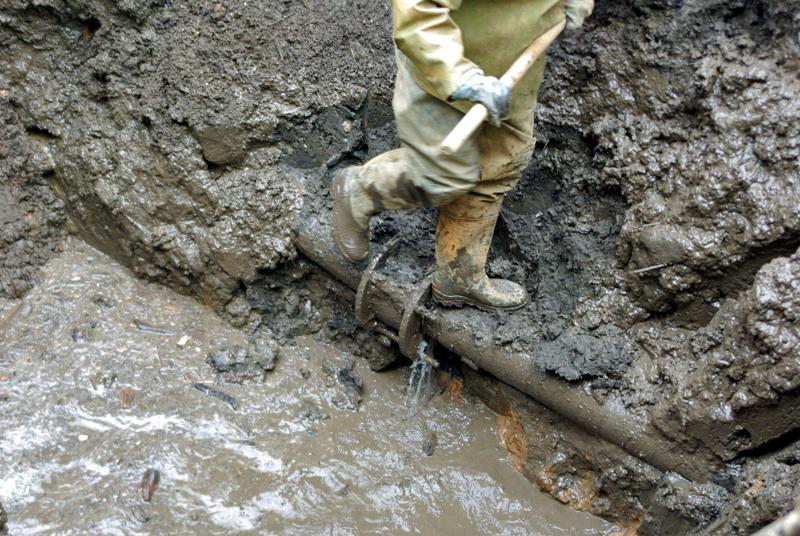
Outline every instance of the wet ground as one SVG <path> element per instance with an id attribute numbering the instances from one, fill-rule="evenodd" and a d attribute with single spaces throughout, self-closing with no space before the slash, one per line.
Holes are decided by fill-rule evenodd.
<path id="1" fill-rule="evenodd" d="M 248 343 L 246 337 L 196 302 L 157 285 L 141 282 L 103 255 L 77 241 L 46 266 L 41 283 L 19 302 L 0 301 L 0 502 L 8 509 L 10 534 L 274 533 L 279 534 L 611 534 L 616 528 L 595 517 L 572 510 L 537 491 L 511 465 L 497 438 L 497 417 L 479 402 L 439 395 L 415 410 L 407 394 L 408 368 L 376 373 L 340 349 L 304 337 L 280 349 L 277 367 L 263 377 L 242 381 L 221 376 L 205 362 L 210 351 Z M 227 402 L 194 387 L 199 382 L 233 398 Z M 148 468 L 158 471 L 157 483 L 151 473 L 143 494 L 143 478 Z"/>

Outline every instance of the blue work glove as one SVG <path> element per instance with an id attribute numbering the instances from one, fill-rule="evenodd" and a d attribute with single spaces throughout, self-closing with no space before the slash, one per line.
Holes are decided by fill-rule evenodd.
<path id="1" fill-rule="evenodd" d="M 565 13 L 567 21 L 564 33 L 568 35 L 572 34 L 578 30 L 583 24 L 584 20 L 592 13 L 594 6 L 594 0 L 565 0 Z"/>
<path id="2" fill-rule="evenodd" d="M 449 101 L 465 100 L 484 105 L 489 113 L 489 122 L 494 126 L 499 127 L 503 117 L 509 112 L 511 99 L 511 90 L 496 78 L 492 76 L 485 76 L 482 70 L 475 69 L 466 74 L 466 80 L 448 97 Z"/>

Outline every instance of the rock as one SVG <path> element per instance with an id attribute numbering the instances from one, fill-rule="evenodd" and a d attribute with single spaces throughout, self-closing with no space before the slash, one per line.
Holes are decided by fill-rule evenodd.
<path id="1" fill-rule="evenodd" d="M 335 406 L 339 408 L 353 411 L 357 410 L 362 400 L 363 379 L 353 371 L 355 364 L 352 360 L 342 366 L 337 366 L 327 361 L 322 366 L 325 384 L 336 390 L 331 397 L 331 401 Z"/>
<path id="2" fill-rule="evenodd" d="M 218 372 L 225 375 L 227 380 L 240 382 L 247 379 L 261 379 L 269 371 L 273 370 L 278 356 L 279 347 L 275 341 L 259 336 L 255 336 L 250 339 L 247 348 L 237 345 L 211 352 L 207 358 L 207 362 Z"/>
<path id="3" fill-rule="evenodd" d="M 422 447 L 423 453 L 427 456 L 432 456 L 434 453 L 438 443 L 438 436 L 435 430 L 429 429 L 426 434 L 423 443 Z"/>
<path id="4" fill-rule="evenodd" d="M 274 369 L 279 353 L 279 346 L 275 341 L 254 335 L 250 340 L 248 348 L 248 356 L 255 367 L 264 371 L 270 371 Z"/>
<path id="5" fill-rule="evenodd" d="M 240 346 L 234 346 L 230 348 L 226 348 L 212 352 L 208 355 L 207 362 L 218 372 L 222 373 L 243 371 L 246 368 L 248 353 L 244 347 Z"/>
<path id="6" fill-rule="evenodd" d="M 142 499 L 147 502 L 151 501 L 152 497 L 160 482 L 160 473 L 157 469 L 149 468 L 144 473 L 141 483 L 140 488 Z"/>

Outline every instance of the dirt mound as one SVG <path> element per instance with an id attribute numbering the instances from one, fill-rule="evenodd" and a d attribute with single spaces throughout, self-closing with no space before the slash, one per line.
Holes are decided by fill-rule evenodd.
<path id="1" fill-rule="evenodd" d="M 295 256 L 288 234 L 303 187 L 297 169 L 320 166 L 332 152 L 348 148 L 348 132 L 358 132 L 359 112 L 370 88 L 377 88 L 377 98 L 387 98 L 392 66 L 387 7 L 320 2 L 313 9 L 292 3 L 276 3 L 268 8 L 256 3 L 110 3 L 98 1 L 36 2 L 14 0 L 3 4 L 0 35 L 4 50 L 0 84 L 20 123 L 49 138 L 55 167 L 54 183 L 79 234 L 143 276 L 165 282 L 222 305 L 261 268 L 270 268 Z M 321 133 L 315 141 L 309 130 Z"/>

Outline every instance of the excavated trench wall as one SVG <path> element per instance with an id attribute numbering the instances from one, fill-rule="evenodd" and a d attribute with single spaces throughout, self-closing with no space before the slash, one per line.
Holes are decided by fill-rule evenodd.
<path id="1" fill-rule="evenodd" d="M 800 3 L 796 0 L 610 0 L 599 3 L 584 32 L 553 47 L 538 114 L 536 154 L 523 182 L 506 200 L 489 271 L 525 282 L 536 302 L 516 318 L 495 320 L 491 334 L 497 344 L 535 352 L 538 366 L 569 381 L 581 381 L 597 400 L 655 425 L 680 448 L 710 456 L 730 469 L 719 481 L 740 495 L 744 460 L 790 446 L 800 421 L 800 103 Z M 32 284 L 36 267 L 57 251 L 64 232 L 74 231 L 139 274 L 200 297 L 241 325 L 260 322 L 252 298 L 271 270 L 296 257 L 289 230 L 299 216 L 304 192 L 312 200 L 305 209 L 318 212 L 330 168 L 367 158 L 395 145 L 390 106 L 393 66 L 389 2 L 369 0 L 300 2 L 75 0 L 5 0 L 0 15 L 0 298 L 17 297 Z M 375 229 L 377 238 L 403 230 L 412 238 L 411 254 L 427 262 L 431 252 L 430 213 L 384 217 Z M 786 509 L 793 485 L 783 484 L 784 492 L 751 517 L 732 524 L 734 533 Z M 797 463 L 785 455 L 769 467 Z"/>

